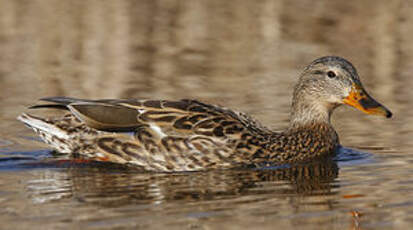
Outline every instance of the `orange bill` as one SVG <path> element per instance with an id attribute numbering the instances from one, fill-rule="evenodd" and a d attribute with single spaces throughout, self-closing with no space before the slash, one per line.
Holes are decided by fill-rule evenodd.
<path id="1" fill-rule="evenodd" d="M 349 95 L 344 99 L 343 100 L 344 103 L 354 107 L 368 114 L 379 115 L 389 118 L 392 116 L 392 113 L 385 107 L 379 103 L 370 96 L 367 93 L 361 86 L 357 85 L 354 84 L 352 89 Z"/>

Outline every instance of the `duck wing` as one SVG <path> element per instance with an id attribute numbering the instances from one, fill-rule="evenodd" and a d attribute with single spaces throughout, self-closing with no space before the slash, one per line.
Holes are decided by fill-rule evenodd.
<path id="1" fill-rule="evenodd" d="M 271 132 L 246 114 L 233 111 L 229 109 L 204 103 L 196 100 L 181 100 L 177 101 L 159 100 L 89 100 L 61 97 L 41 98 L 49 104 L 35 105 L 30 108 L 51 108 L 67 110 L 71 113 L 59 118 L 40 118 L 26 114 L 22 114 L 19 119 L 41 136 L 43 140 L 60 152 L 74 154 L 91 159 L 126 164 L 131 164 L 150 171 L 189 171 L 216 168 L 225 168 L 251 164 L 253 156 L 260 156 L 265 150 L 265 144 Z M 132 132 L 133 138 L 123 132 Z"/>
<path id="2" fill-rule="evenodd" d="M 185 99 L 176 101 L 162 100 L 140 100 L 136 99 L 114 100 L 110 99 L 98 100 L 89 100 L 64 97 L 50 97 L 40 99 L 40 100 L 52 103 L 32 106 L 31 108 L 46 108 L 67 109 L 87 126 L 91 128 L 103 131 L 119 132 L 134 131 L 138 128 L 144 126 L 149 126 L 161 133 L 165 135 L 176 135 L 180 136 L 199 135 L 219 137 L 226 138 L 224 137 L 241 138 L 242 134 L 246 132 L 253 135 L 269 133 L 270 131 L 264 127 L 257 121 L 245 114 L 221 107 L 194 100 Z"/>

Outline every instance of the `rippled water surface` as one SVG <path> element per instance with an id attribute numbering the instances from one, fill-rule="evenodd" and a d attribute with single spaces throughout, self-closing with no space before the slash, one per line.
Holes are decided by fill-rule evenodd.
<path id="1" fill-rule="evenodd" d="M 409 229 L 413 224 L 413 124 L 413 67 L 413 26 L 413 4 L 409 1 L 366 1 L 356 4 L 339 1 L 246 1 L 103 1 L 0 1 L 0 229 L 290 229 Z M 343 146 L 335 159 L 303 165 L 286 165 L 261 169 L 230 170 L 184 173 L 143 173 L 117 165 L 63 160 L 55 154 L 29 130 L 14 118 L 41 97 L 62 95 L 89 98 L 195 98 L 247 112 L 272 128 L 281 129 L 287 127 L 292 88 L 302 68 L 314 59 L 329 54 L 344 56 L 356 66 L 366 88 L 372 96 L 392 110 L 394 117 L 390 119 L 369 116 L 348 107 L 338 108 L 332 119 Z M 53 115 L 51 111 L 42 111 L 43 115 Z"/>

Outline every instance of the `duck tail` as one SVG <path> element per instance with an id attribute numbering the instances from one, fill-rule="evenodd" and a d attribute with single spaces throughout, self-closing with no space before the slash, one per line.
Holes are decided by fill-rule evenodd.
<path id="1" fill-rule="evenodd" d="M 54 125 L 53 121 L 43 118 L 38 117 L 24 113 L 17 117 L 17 119 L 22 122 L 28 127 L 38 134 L 44 142 L 50 145 L 60 153 L 71 153 L 73 150 L 70 139 L 71 139 L 71 135 L 66 131 L 62 129 L 55 125 Z"/>

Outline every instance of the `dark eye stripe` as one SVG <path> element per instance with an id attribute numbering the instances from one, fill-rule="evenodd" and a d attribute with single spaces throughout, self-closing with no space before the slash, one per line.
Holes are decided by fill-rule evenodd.
<path id="1" fill-rule="evenodd" d="M 323 74 L 323 71 L 317 70 L 316 70 L 312 72 L 313 74 L 318 75 Z"/>

